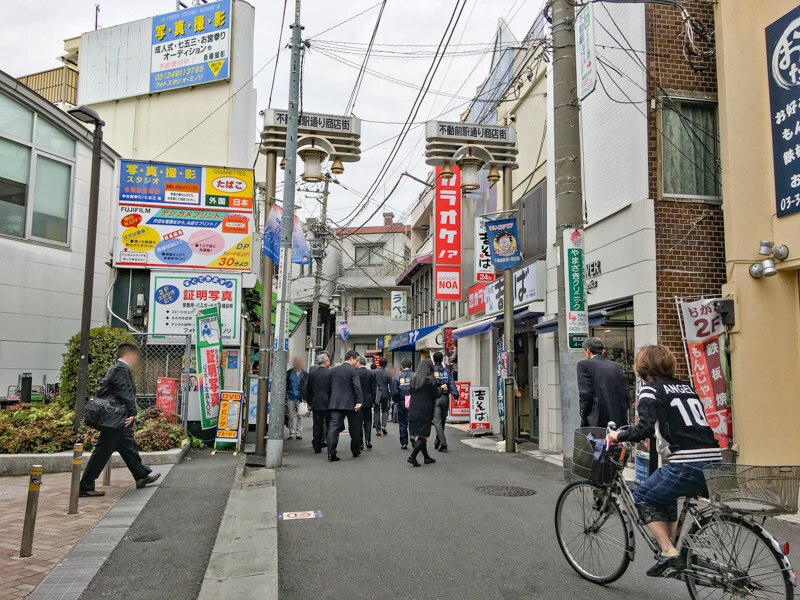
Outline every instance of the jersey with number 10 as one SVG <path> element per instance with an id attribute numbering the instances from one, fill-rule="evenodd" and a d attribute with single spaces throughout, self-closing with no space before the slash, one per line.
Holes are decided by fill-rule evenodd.
<path id="1" fill-rule="evenodd" d="M 659 451 L 663 458 L 675 463 L 717 461 L 722 460 L 718 443 L 706 419 L 703 405 L 691 385 L 687 382 L 675 379 L 647 383 L 640 389 L 638 406 L 639 422 L 630 430 L 621 432 L 619 436 L 620 441 L 641 441 L 655 435 Z"/>

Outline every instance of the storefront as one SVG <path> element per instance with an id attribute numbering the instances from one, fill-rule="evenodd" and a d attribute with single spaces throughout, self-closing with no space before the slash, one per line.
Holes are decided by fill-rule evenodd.
<path id="1" fill-rule="evenodd" d="M 391 337 L 386 345 L 387 350 L 392 353 L 390 361 L 395 368 L 400 368 L 400 363 L 404 358 L 408 358 L 412 360 L 414 370 L 422 359 L 422 352 L 417 351 L 416 346 L 416 342 L 431 333 L 441 328 L 443 324 L 439 324 L 427 327 L 411 330 Z"/>

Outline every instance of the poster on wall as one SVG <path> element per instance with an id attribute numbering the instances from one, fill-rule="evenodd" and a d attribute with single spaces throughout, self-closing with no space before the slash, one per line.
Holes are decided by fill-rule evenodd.
<path id="1" fill-rule="evenodd" d="M 776 211 L 778 219 L 800 211 L 800 133 L 800 5 L 768 26 L 765 31 L 771 130 L 773 154 L 773 169 L 775 192 Z"/>
<path id="2" fill-rule="evenodd" d="M 169 13 L 152 18 L 150 85 L 151 93 L 198 85 L 228 79 L 230 69 L 231 21 L 231 0 L 219 0 Z"/>
<path id="3" fill-rule="evenodd" d="M 198 357 L 199 375 L 199 395 L 201 407 L 201 428 L 205 430 L 217 426 L 221 389 L 223 385 L 223 374 L 221 362 L 222 350 L 222 343 L 219 307 L 206 307 L 198 310 L 196 314 L 196 339 L 195 343 Z"/>
<path id="4" fill-rule="evenodd" d="M 470 388 L 469 422 L 471 434 L 479 433 L 483 434 L 492 432 L 489 396 L 489 387 L 484 387 L 476 386 Z"/>
<path id="5" fill-rule="evenodd" d="M 253 225 L 253 171 L 248 169 L 232 169 L 179 164 L 121 160 L 113 264 L 117 267 L 249 271 L 251 267 L 251 244 Z"/>
<path id="6" fill-rule="evenodd" d="M 459 167 L 452 165 L 453 176 L 448 179 L 441 178 L 442 167 L 436 167 L 436 178 L 434 202 L 434 264 L 435 300 L 462 300 L 462 267 L 461 190 L 460 186 L 461 174 Z"/>
<path id="7" fill-rule="evenodd" d="M 459 423 L 469 421 L 470 411 L 470 391 L 471 383 L 468 381 L 455 381 L 459 393 L 457 397 L 450 395 L 450 411 L 447 420 L 449 422 Z"/>
<path id="8" fill-rule="evenodd" d="M 564 229 L 563 234 L 564 266 L 565 288 L 567 297 L 566 316 L 568 349 L 572 351 L 582 351 L 584 341 L 588 338 L 589 328 L 584 281 L 584 258 L 583 231 L 579 229 Z"/>
<path id="9" fill-rule="evenodd" d="M 721 318 L 714 307 L 714 298 L 691 302 L 679 302 L 684 328 L 692 379 L 695 390 L 704 407 L 706 420 L 723 448 L 728 447 L 732 432 L 732 422 L 730 388 L 730 372 L 727 351 L 727 334 Z"/>
<path id="10" fill-rule="evenodd" d="M 219 274 L 168 272 L 152 270 L 150 280 L 150 311 L 148 323 L 148 332 L 156 335 L 193 334 L 195 329 L 195 319 L 197 310 L 202 307 L 212 305 L 219 306 L 220 312 L 222 341 L 223 345 L 239 346 L 241 333 L 241 274 Z M 153 338 L 154 344 L 159 342 L 159 338 Z M 165 338 L 164 342 L 169 343 L 171 339 Z"/>

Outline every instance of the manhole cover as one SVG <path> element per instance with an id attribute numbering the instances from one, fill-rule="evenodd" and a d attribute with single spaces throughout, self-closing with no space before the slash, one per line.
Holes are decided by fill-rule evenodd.
<path id="1" fill-rule="evenodd" d="M 488 495 L 508 497 L 512 497 L 531 496 L 536 494 L 535 490 L 527 488 L 510 486 L 482 486 L 475 489 L 480 492 Z"/>
<path id="2" fill-rule="evenodd" d="M 147 534 L 133 538 L 132 542 L 151 542 L 159 540 L 162 536 L 158 534 Z"/>

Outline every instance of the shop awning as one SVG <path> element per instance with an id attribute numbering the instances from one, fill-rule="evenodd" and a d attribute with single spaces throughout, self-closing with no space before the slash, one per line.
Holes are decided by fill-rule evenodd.
<path id="1" fill-rule="evenodd" d="M 415 350 L 441 350 L 443 341 L 442 332 L 442 327 L 439 327 L 426 335 L 418 339 L 415 343 Z"/>
<path id="2" fill-rule="evenodd" d="M 432 326 L 411 330 L 394 336 L 388 341 L 387 348 L 390 351 L 414 351 L 416 348 L 415 344 L 417 340 L 440 328 L 444 324 L 440 323 Z"/>
<path id="3" fill-rule="evenodd" d="M 605 325 L 606 317 L 606 313 L 631 305 L 629 301 L 619 303 L 588 310 L 589 326 Z M 534 329 L 535 335 L 554 332 L 558 330 L 558 317 L 538 323 Z"/>
<path id="4" fill-rule="evenodd" d="M 481 320 L 475 321 L 458 328 L 453 331 L 453 339 L 459 339 L 489 332 L 491 329 L 493 324 L 498 320 L 498 316 L 492 316 Z"/>
<path id="5" fill-rule="evenodd" d="M 425 265 L 431 265 L 433 261 L 432 258 L 432 254 L 426 254 L 414 258 L 409 265 L 396 280 L 396 285 L 411 285 L 411 276 L 413 275 Z"/>

